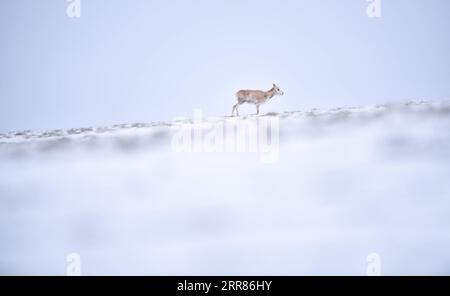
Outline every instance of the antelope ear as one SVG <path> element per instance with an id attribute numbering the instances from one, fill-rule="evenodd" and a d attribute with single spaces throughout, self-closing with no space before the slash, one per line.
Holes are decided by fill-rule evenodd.
<path id="1" fill-rule="evenodd" d="M 273 83 L 273 87 L 276 87 L 276 85 L 277 84 Z"/>

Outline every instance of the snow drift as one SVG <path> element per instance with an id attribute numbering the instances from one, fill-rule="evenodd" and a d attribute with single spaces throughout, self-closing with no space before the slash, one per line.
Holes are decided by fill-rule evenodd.
<path id="1" fill-rule="evenodd" d="M 82 274 L 209 275 L 310 275 L 337 274 L 366 275 L 368 254 L 379 254 L 382 274 L 450 274 L 450 184 L 450 101 L 432 102 L 422 101 L 357 108 L 271 113 L 261 117 L 211 118 L 198 123 L 191 119 L 179 119 L 169 122 L 125 124 L 108 127 L 33 132 L 28 131 L 0 134 L 0 274 L 66 274 L 66 254 L 80 254 Z M 179 130 L 197 124 L 201 130 L 209 130 L 213 124 L 234 125 L 244 122 L 254 122 L 266 118 L 276 119 L 279 125 L 277 160 L 270 163 L 261 162 L 258 153 L 173 151 L 173 138 Z"/>

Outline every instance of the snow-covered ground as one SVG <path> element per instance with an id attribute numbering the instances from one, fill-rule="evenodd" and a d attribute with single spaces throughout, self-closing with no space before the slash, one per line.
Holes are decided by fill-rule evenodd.
<path id="1" fill-rule="evenodd" d="M 210 275 L 324 275 L 366 275 L 367 256 L 372 253 L 379 254 L 382 274 L 450 274 L 450 100 L 373 106 L 364 108 L 344 108 L 325 111 L 291 112 L 254 117 L 207 119 L 201 123 L 180 119 L 169 122 L 122 125 L 104 128 L 91 128 L 37 132 L 28 131 L 0 134 L 0 274 L 66 274 L 66 254 L 76 253 L 81 256 L 81 274 Z M 191 152 L 174 149 L 174 138 L 180 130 L 195 126 L 205 131 L 215 124 L 233 126 L 243 123 L 254 123 L 265 119 L 277 121 L 279 127 L 279 141 L 276 147 L 277 158 L 269 163 L 262 161 L 259 152 Z M 232 141 L 230 134 L 224 134 L 224 141 Z"/>

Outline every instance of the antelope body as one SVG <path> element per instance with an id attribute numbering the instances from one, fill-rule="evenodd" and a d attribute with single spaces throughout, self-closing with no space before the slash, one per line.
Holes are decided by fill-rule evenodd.
<path id="1" fill-rule="evenodd" d="M 233 117 L 235 110 L 238 117 L 239 115 L 238 108 L 241 104 L 245 103 L 254 104 L 256 107 L 256 115 L 260 114 L 259 113 L 259 109 L 260 105 L 264 104 L 272 98 L 277 95 L 283 95 L 284 93 L 277 85 L 273 84 L 273 88 L 267 91 L 255 90 L 241 90 L 236 93 L 237 103 L 233 106 L 232 113 Z"/>

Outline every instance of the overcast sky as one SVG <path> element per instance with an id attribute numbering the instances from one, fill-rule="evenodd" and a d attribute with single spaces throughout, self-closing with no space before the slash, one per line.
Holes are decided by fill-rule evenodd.
<path id="1" fill-rule="evenodd" d="M 118 123 L 170 120 L 178 116 L 193 116 L 193 108 L 201 108 L 206 116 L 228 115 L 235 100 L 234 93 L 240 89 L 269 89 L 272 83 L 278 83 L 286 95 L 262 106 L 261 113 L 343 106 L 357 106 L 412 99 L 441 99 L 450 97 L 450 0 L 382 0 L 381 18 L 369 18 L 366 13 L 367 0 L 266 0 L 161 0 L 157 1 L 141 0 L 82 0 L 81 18 L 69 18 L 66 13 L 67 0 L 0 0 L 0 132 L 29 129 L 33 130 L 106 125 Z M 241 114 L 255 112 L 254 106 L 241 108 Z"/>

